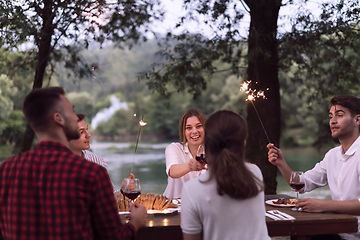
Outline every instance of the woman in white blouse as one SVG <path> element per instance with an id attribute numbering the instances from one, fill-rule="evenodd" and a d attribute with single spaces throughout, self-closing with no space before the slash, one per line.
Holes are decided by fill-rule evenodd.
<path id="1" fill-rule="evenodd" d="M 184 113 L 179 122 L 179 127 L 180 143 L 172 143 L 165 149 L 166 165 L 166 172 L 168 176 L 168 184 L 165 190 L 164 195 L 169 198 L 181 198 L 181 191 L 184 183 L 189 180 L 198 176 L 206 169 L 206 165 L 195 160 L 197 150 L 199 146 L 203 144 L 205 131 L 204 131 L 206 119 L 204 115 L 200 110 L 194 109 L 190 109 Z"/>

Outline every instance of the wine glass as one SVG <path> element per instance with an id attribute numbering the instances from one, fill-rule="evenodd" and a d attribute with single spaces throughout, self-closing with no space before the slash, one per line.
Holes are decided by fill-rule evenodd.
<path id="1" fill-rule="evenodd" d="M 123 189 L 122 190 L 123 194 L 130 199 L 130 202 L 134 203 L 134 200 L 140 195 L 141 191 L 140 183 L 139 179 L 135 178 L 131 179 L 132 178 L 128 178 L 125 180 L 125 184 Z"/>
<path id="2" fill-rule="evenodd" d="M 290 186 L 297 194 L 296 200 L 298 201 L 299 197 L 298 198 L 299 192 L 303 187 L 304 189 L 305 184 L 306 183 L 302 182 L 300 176 L 304 173 L 300 171 L 294 171 L 291 173 L 290 180 Z M 299 211 L 300 209 L 296 207 L 292 208 L 293 211 Z"/>
<path id="3" fill-rule="evenodd" d="M 202 163 L 206 164 L 205 155 L 205 150 L 203 145 L 199 145 L 196 155 L 195 159 L 199 162 Z"/>

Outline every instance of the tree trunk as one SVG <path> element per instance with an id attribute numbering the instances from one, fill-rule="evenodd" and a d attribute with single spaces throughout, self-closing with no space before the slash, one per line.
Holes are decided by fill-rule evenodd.
<path id="1" fill-rule="evenodd" d="M 248 42 L 249 47 L 248 52 L 248 80 L 251 80 L 250 89 L 263 90 L 267 99 L 256 99 L 255 101 L 247 103 L 247 122 L 249 129 L 249 136 L 247 142 L 246 156 L 248 160 L 259 166 L 264 177 L 265 189 L 265 194 L 275 194 L 277 184 L 276 180 L 277 168 L 268 162 L 267 155 L 268 151 L 266 147 L 269 141 L 279 147 L 280 135 L 281 115 L 279 85 L 278 74 L 278 55 L 276 33 L 277 35 L 277 23 L 278 15 L 281 4 L 281 0 L 244 0 L 250 9 L 251 19 Z M 261 122 L 263 123 L 266 133 L 263 128 Z M 257 111 L 260 117 L 257 116 Z"/>
<path id="2" fill-rule="evenodd" d="M 43 25 L 41 30 L 39 36 L 36 37 L 36 41 L 38 48 L 38 56 L 35 77 L 33 85 L 33 89 L 42 87 L 45 71 L 49 60 L 49 56 L 51 52 L 52 47 L 51 46 L 51 41 L 54 29 L 53 23 L 52 23 L 54 16 L 52 9 L 53 4 L 52 0 L 44 0 L 44 7 L 42 10 Z M 28 123 L 26 129 L 20 148 L 20 153 L 30 150 L 34 139 L 35 133 Z"/>

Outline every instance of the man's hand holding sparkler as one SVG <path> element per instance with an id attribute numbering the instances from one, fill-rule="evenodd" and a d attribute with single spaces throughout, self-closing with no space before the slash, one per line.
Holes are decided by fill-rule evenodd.
<path id="1" fill-rule="evenodd" d="M 275 147 L 276 146 L 272 143 L 269 143 L 267 146 L 268 150 L 269 148 L 268 154 L 268 158 L 269 162 L 276 166 L 278 166 L 284 164 L 285 161 L 284 156 L 282 152 L 279 148 Z"/>
<path id="2" fill-rule="evenodd" d="M 290 181 L 290 177 L 292 170 L 285 160 L 284 156 L 281 150 L 274 145 L 273 143 L 269 143 L 267 146 L 268 150 L 269 148 L 268 154 L 268 158 L 269 162 L 278 167 L 284 177 L 284 178 L 288 183 L 289 185 Z"/>

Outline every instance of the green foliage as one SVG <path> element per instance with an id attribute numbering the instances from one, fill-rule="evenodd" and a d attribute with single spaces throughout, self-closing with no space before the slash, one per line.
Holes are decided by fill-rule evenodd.
<path id="1" fill-rule="evenodd" d="M 138 122 L 144 114 L 144 121 L 148 123 L 142 130 L 142 135 L 156 136 L 157 140 L 172 140 L 179 141 L 178 128 L 179 120 L 184 111 L 190 108 L 199 108 L 207 116 L 220 109 L 230 109 L 245 114 L 246 105 L 244 93 L 239 92 L 239 87 L 242 80 L 234 75 L 231 75 L 231 71 L 221 71 L 214 74 L 212 78 L 207 80 L 209 85 L 195 101 L 191 93 L 178 93 L 174 87 L 169 86 L 167 90 L 171 93 L 167 98 L 156 92 L 150 92 L 143 81 L 137 82 L 132 79 L 124 79 L 122 83 L 118 83 L 118 90 L 122 95 L 114 94 L 122 100 L 125 98 L 129 107 L 128 111 L 122 110 L 114 115 L 107 123 L 101 123 L 96 129 L 96 133 L 117 139 L 118 134 L 125 136 L 129 134 L 133 134 L 137 135 L 138 127 Z M 105 75 L 109 72 L 114 72 L 121 67 L 122 63 L 132 62 L 134 57 L 142 59 L 143 64 L 138 67 L 143 68 L 160 58 L 149 53 L 155 53 L 155 48 L 151 47 L 154 43 L 150 42 L 142 46 L 144 57 L 136 51 L 134 55 L 127 54 L 127 49 L 124 54 L 116 50 L 116 54 L 111 54 L 103 64 L 106 68 Z M 99 97 L 94 101 L 101 106 L 109 107 L 109 94 L 105 97 Z M 230 69 L 229 65 L 219 61 L 212 64 L 217 68 L 222 69 Z M 131 75 L 136 76 L 136 69 L 121 70 L 121 75 Z M 103 59 L 102 55 L 108 54 L 107 49 L 103 52 L 98 52 L 98 58 Z M 98 72 L 98 77 L 103 78 L 102 73 Z M 122 56 L 118 62 L 116 56 Z M 136 112 L 137 118 L 132 117 Z M 109 89 L 108 93 L 114 90 Z M 108 60 L 112 64 L 107 64 Z M 126 125 L 124 130 L 122 125 Z M 95 92 L 94 96 L 98 95 Z"/>
<path id="2" fill-rule="evenodd" d="M 169 34 L 167 36 L 167 42 L 164 43 L 163 49 L 157 53 L 167 59 L 167 62 L 160 67 L 156 67 L 162 64 L 154 64 L 154 69 L 141 75 L 139 80 L 146 80 L 149 89 L 157 91 L 162 95 L 168 97 L 171 93 L 168 88 L 176 90 L 181 93 L 186 92 L 193 95 L 194 99 L 200 96 L 207 87 L 208 80 L 212 78 L 213 74 L 219 71 L 227 71 L 239 74 L 239 65 L 242 55 L 242 49 L 241 44 L 245 44 L 245 42 L 239 41 L 228 41 L 216 39 L 210 40 L 199 34 L 184 34 L 177 36 Z M 227 68 L 219 70 L 216 66 L 217 60 L 227 64 Z"/>
<path id="3" fill-rule="evenodd" d="M 0 136 L 0 145 L 4 145 L 4 144 L 8 145 L 10 144 L 15 145 L 13 144 L 19 143 L 26 128 L 26 121 L 22 111 L 20 110 L 14 110 L 16 111 L 12 111 L 8 118 L 2 122 L 3 129 L 2 133 Z"/>
<path id="4" fill-rule="evenodd" d="M 90 93 L 86 92 L 78 92 L 80 93 L 74 92 L 70 92 L 72 93 L 67 94 L 67 96 L 70 101 L 74 106 L 77 113 L 81 113 L 86 115 L 88 119 L 92 119 L 93 118 L 95 114 L 94 109 L 94 100 L 95 100 L 91 95 Z"/>
<path id="5" fill-rule="evenodd" d="M 82 78 L 76 76 L 70 72 L 60 63 L 56 65 L 56 77 L 60 85 L 64 87 L 67 92 L 76 91 L 76 92 L 85 91 L 89 93 L 97 99 L 95 106 L 96 112 L 102 108 L 110 105 L 107 97 L 110 93 L 115 95 L 121 92 L 120 101 L 133 101 L 134 96 L 133 92 L 147 92 L 147 88 L 145 84 L 138 83 L 136 75 L 140 72 L 149 70 L 153 61 L 162 61 L 159 56 L 154 56 L 157 47 L 156 40 L 152 40 L 142 44 L 130 50 L 118 48 L 111 44 L 100 49 L 84 50 L 80 53 L 84 63 L 91 65 L 92 62 L 96 61 L 97 65 L 91 73 L 91 76 L 86 76 Z"/>
<path id="6" fill-rule="evenodd" d="M 0 115 L 0 134 L 2 134 L 2 132 L 5 127 L 4 119 L 5 120 L 6 120 L 13 110 L 14 105 L 12 100 L 11 97 L 16 93 L 17 89 L 12 82 L 6 75 L 2 74 L 0 76 L 0 110 L 1 108 Z"/>
<path id="7" fill-rule="evenodd" d="M 114 41 L 120 46 L 125 42 L 129 42 L 130 46 L 138 41 L 148 29 L 147 25 L 151 20 L 161 18 L 162 13 L 154 7 L 159 4 L 156 0 L 116 2 L 102 0 L 92 1 L 86 0 L 64 1 L 36 1 L 30 0 L 18 1 L 0 0 L 0 47 L 11 50 L 23 44 L 34 48 L 28 52 L 34 52 L 37 57 L 31 58 L 36 70 L 33 87 L 42 88 L 44 76 L 48 66 L 50 73 L 50 80 L 56 62 L 63 61 L 66 68 L 72 69 L 75 76 L 89 76 L 97 65 L 84 63 L 80 57 L 79 52 L 90 45 L 90 40 L 102 44 L 106 41 Z M 21 151 L 29 150 L 35 134 L 29 127 L 22 143 Z M 146 40 L 145 36 L 141 39 Z"/>
<path id="8" fill-rule="evenodd" d="M 310 13 L 304 13 L 297 15 L 292 31 L 282 36 L 279 51 L 281 68 L 283 77 L 281 83 L 283 119 L 292 119 L 290 127 L 300 128 L 309 135 L 316 133 L 316 138 L 311 140 L 317 147 L 327 143 L 331 140 L 327 116 L 329 105 L 329 101 L 333 95 L 348 94 L 359 97 L 360 72 L 358 67 L 360 63 L 359 39 L 360 35 L 359 27 L 360 19 L 358 14 L 359 8 L 355 1 L 348 0 L 338 3 L 324 4 L 322 12 L 319 19 L 314 18 Z"/>
<path id="9" fill-rule="evenodd" d="M 151 133 L 156 134 L 159 138 L 165 140 L 165 139 L 178 140 L 179 138 L 179 121 L 183 111 L 184 111 L 184 97 L 178 94 L 174 94 L 169 98 L 164 97 L 157 93 L 154 93 L 151 98 L 147 105 L 148 110 L 149 114 L 145 116 L 149 125 L 145 126 L 147 131 L 151 131 Z"/>
<path id="10" fill-rule="evenodd" d="M 75 53 L 77 49 L 70 49 L 76 45 L 67 45 L 68 41 L 59 41 L 62 39 L 72 39 L 76 43 L 83 42 L 85 47 L 89 46 L 91 40 L 98 42 L 102 44 L 105 40 L 109 40 L 120 43 L 131 39 L 137 41 L 142 35 L 138 26 L 144 26 L 144 31 L 148 28 L 147 24 L 153 19 L 161 18 L 161 12 L 154 10 L 156 5 L 158 5 L 157 1 L 129 2 L 111 2 L 100 0 L 96 1 L 78 0 L 65 2 L 61 1 L 35 2 L 30 0 L 18 1 L 0 0 L 0 14 L 1 30 L 0 46 L 7 46 L 10 48 L 25 42 L 33 42 L 39 48 L 44 42 L 44 33 L 52 35 L 53 39 L 51 43 L 53 46 L 64 43 L 65 49 L 70 53 Z M 78 60 L 76 55 L 70 55 L 66 61 L 68 65 L 75 66 Z M 57 52 L 54 56 L 58 62 L 61 58 L 61 53 Z M 50 20 L 50 22 L 43 24 L 44 20 Z"/>
<path id="11" fill-rule="evenodd" d="M 29 62 L 29 58 L 34 57 L 32 52 L 8 51 L 4 48 L 0 48 L 0 72 L 6 75 L 13 83 L 14 87 L 18 90 L 12 94 L 11 98 L 14 104 L 14 109 L 18 110 L 22 108 L 23 100 L 26 95 L 30 92 L 33 80 L 34 71 L 34 67 L 33 63 Z"/>
<path id="12" fill-rule="evenodd" d="M 2 161 L 3 160 L 13 156 L 12 150 L 13 146 L 11 145 L 0 145 L 0 164 Z"/>
<path id="13" fill-rule="evenodd" d="M 97 132 L 108 137 L 113 138 L 116 136 L 123 135 L 136 134 L 137 129 L 133 126 L 137 126 L 137 122 L 135 118 L 134 119 L 132 111 L 121 109 L 117 111 L 116 111 L 112 118 L 110 118 L 110 120 L 106 122 L 101 122 L 97 127 Z"/>

